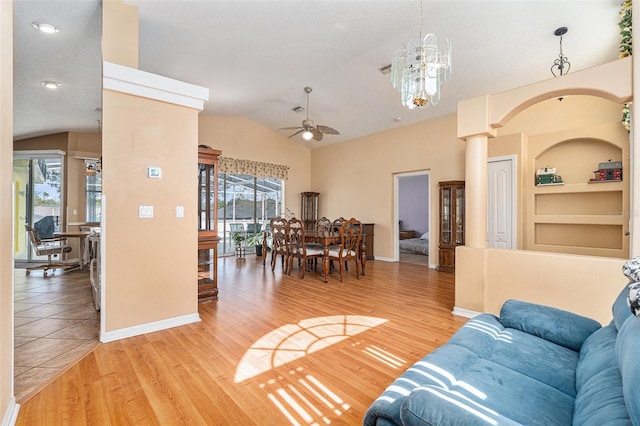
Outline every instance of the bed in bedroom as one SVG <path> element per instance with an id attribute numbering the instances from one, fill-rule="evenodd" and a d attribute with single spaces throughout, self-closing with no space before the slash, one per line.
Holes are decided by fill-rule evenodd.
<path id="1" fill-rule="evenodd" d="M 399 247 L 400 253 L 410 253 L 417 254 L 428 255 L 429 246 L 428 231 L 419 238 L 411 238 L 407 239 L 399 240 Z"/>

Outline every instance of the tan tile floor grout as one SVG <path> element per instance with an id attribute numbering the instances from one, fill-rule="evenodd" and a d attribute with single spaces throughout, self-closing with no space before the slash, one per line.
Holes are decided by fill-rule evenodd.
<path id="1" fill-rule="evenodd" d="M 89 280 L 89 273 L 86 269 L 66 272 L 58 270 L 44 278 L 41 271 L 33 271 L 27 276 L 25 269 L 15 269 L 14 310 L 14 393 L 18 402 L 22 403 L 55 377 L 88 353 L 99 344 L 99 313 L 94 307 Z"/>

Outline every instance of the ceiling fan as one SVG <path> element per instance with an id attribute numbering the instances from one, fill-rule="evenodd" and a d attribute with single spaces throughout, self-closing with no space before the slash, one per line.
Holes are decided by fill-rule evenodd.
<path id="1" fill-rule="evenodd" d="M 302 122 L 302 126 L 296 127 L 288 127 L 278 129 L 280 130 L 296 130 L 296 132 L 287 137 L 290 138 L 299 134 L 302 133 L 302 137 L 307 141 L 313 139 L 317 141 L 321 141 L 324 134 L 331 135 L 339 135 L 340 133 L 336 130 L 328 126 L 322 125 L 315 125 L 314 121 L 309 119 L 309 95 L 313 89 L 307 86 L 304 89 L 307 95 L 307 117 Z"/>

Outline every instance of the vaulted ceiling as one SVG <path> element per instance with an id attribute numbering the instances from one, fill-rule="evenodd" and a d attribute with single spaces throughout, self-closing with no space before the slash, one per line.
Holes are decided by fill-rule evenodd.
<path id="1" fill-rule="evenodd" d="M 293 112 L 295 106 L 307 107 L 303 87 L 312 86 L 308 115 L 317 123 L 339 129 L 340 136 L 325 136 L 322 142 L 306 142 L 298 135 L 291 140 L 312 147 L 338 142 L 452 113 L 460 100 L 487 93 L 495 93 L 553 77 L 549 69 L 559 52 L 559 39 L 553 32 L 563 25 L 569 29 L 563 40 L 563 51 L 571 63 L 571 73 L 617 59 L 619 0 L 576 1 L 510 0 L 424 1 L 424 32 L 448 38 L 452 45 L 453 75 L 442 87 L 442 98 L 439 104 L 420 110 L 408 110 L 400 105 L 399 95 L 390 85 L 389 77 L 378 70 L 389 63 L 397 47 L 418 36 L 419 1 L 409 0 L 244 1 L 130 0 L 125 2 L 139 7 L 139 69 L 210 88 L 210 99 L 201 115 L 242 116 L 286 137 L 291 133 L 277 129 L 299 125 L 308 112 Z M 14 135 L 18 139 L 61 131 L 96 131 L 100 110 L 101 58 L 101 2 L 97 0 L 15 0 Z M 60 27 L 57 34 L 41 34 L 30 25 L 40 19 Z M 39 83 L 45 79 L 63 83 L 56 91 L 46 91 Z"/>

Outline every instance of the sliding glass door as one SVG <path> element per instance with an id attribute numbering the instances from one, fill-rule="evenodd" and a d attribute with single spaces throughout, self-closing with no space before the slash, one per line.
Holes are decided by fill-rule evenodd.
<path id="1" fill-rule="evenodd" d="M 40 257 L 36 256 L 29 242 L 26 230 L 27 225 L 35 228 L 40 238 L 52 237 L 54 233 L 60 231 L 62 225 L 63 175 L 64 154 L 60 151 L 48 152 L 23 152 L 14 153 L 13 172 L 14 204 L 14 259 L 22 261 L 37 261 L 46 260 L 46 257 Z"/>
<path id="2" fill-rule="evenodd" d="M 265 230 L 268 226 L 271 219 L 282 214 L 283 186 L 283 180 L 274 178 L 258 178 L 250 175 L 232 174 L 225 174 L 221 173 L 218 180 L 219 184 L 219 212 L 218 216 L 219 224 L 218 230 L 225 230 L 220 233 L 221 241 L 218 253 L 229 254 L 234 253 L 236 244 L 235 236 L 239 235 L 245 242 L 247 237 Z M 254 247 L 249 244 L 247 250 L 252 251 Z"/>

